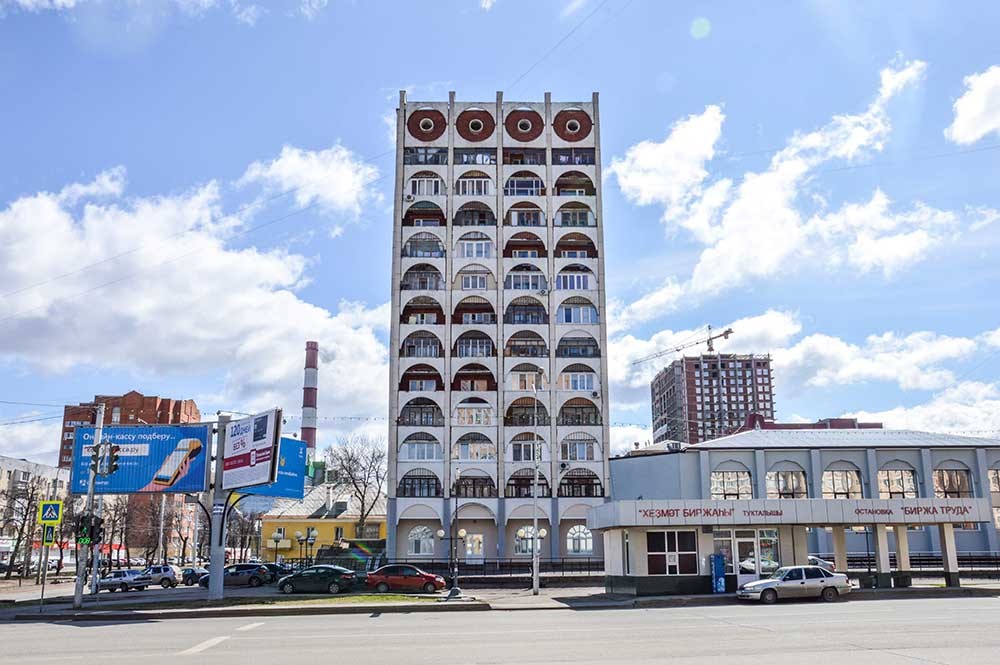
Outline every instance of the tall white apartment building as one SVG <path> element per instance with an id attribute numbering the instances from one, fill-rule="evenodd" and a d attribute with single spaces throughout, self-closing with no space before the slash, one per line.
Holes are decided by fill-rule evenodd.
<path id="1" fill-rule="evenodd" d="M 608 493 L 608 384 L 605 361 L 607 347 L 598 95 L 587 102 L 553 102 L 548 92 L 542 102 L 507 102 L 499 92 L 493 102 L 457 102 L 452 92 L 447 102 L 409 102 L 402 91 L 398 110 L 393 249 L 387 554 L 396 560 L 446 559 L 454 543 L 461 559 L 471 561 L 531 557 L 533 516 L 548 533 L 539 550 L 542 558 L 602 557 L 602 545 L 586 528 L 586 512 Z M 540 480 L 534 493 L 536 461 Z"/>

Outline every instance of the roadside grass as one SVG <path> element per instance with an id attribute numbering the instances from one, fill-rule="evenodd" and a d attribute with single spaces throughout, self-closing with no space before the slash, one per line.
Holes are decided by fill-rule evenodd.
<path id="1" fill-rule="evenodd" d="M 236 597 L 219 600 L 193 599 L 170 601 L 157 601 L 115 604 L 96 608 L 92 606 L 89 610 L 124 611 L 192 609 L 233 607 L 255 605 L 280 606 L 291 605 L 305 605 L 358 604 L 362 605 L 377 604 L 434 602 L 438 597 L 437 595 L 375 594 L 363 593 L 332 596 L 310 594 L 266 596 L 260 597 Z"/>

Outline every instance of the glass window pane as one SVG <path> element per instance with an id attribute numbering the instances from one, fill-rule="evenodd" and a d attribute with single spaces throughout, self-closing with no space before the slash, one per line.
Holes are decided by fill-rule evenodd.
<path id="1" fill-rule="evenodd" d="M 647 552 L 666 552 L 665 532 L 647 532 L 646 536 L 647 544 Z"/>

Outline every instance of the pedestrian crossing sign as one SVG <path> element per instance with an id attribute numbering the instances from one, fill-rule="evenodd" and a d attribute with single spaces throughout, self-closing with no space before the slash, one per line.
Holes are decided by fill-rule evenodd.
<path id="1" fill-rule="evenodd" d="M 43 526 L 43 546 L 47 547 L 55 544 L 56 536 L 56 527 L 53 525 L 47 525 L 49 524 Z"/>
<path id="2" fill-rule="evenodd" d="M 38 522 L 43 525 L 57 525 L 61 523 L 63 515 L 63 505 L 62 501 L 56 500 L 51 501 L 43 501 L 39 503 L 38 518 Z"/>

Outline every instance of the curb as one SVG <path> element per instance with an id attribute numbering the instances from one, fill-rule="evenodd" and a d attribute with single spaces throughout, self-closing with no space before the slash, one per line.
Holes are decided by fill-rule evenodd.
<path id="1" fill-rule="evenodd" d="M 100 621 L 156 621 L 174 619 L 209 618 L 231 618 L 269 616 L 313 616 L 320 615 L 381 614 L 488 611 L 492 609 L 488 603 L 468 602 L 459 604 L 429 603 L 398 605 L 355 605 L 345 606 L 263 607 L 243 609 L 227 608 L 196 610 L 154 611 L 128 611 L 84 612 L 53 614 L 18 614 L 13 616 L 13 621 L 55 622 L 68 621 L 77 622 Z"/>

